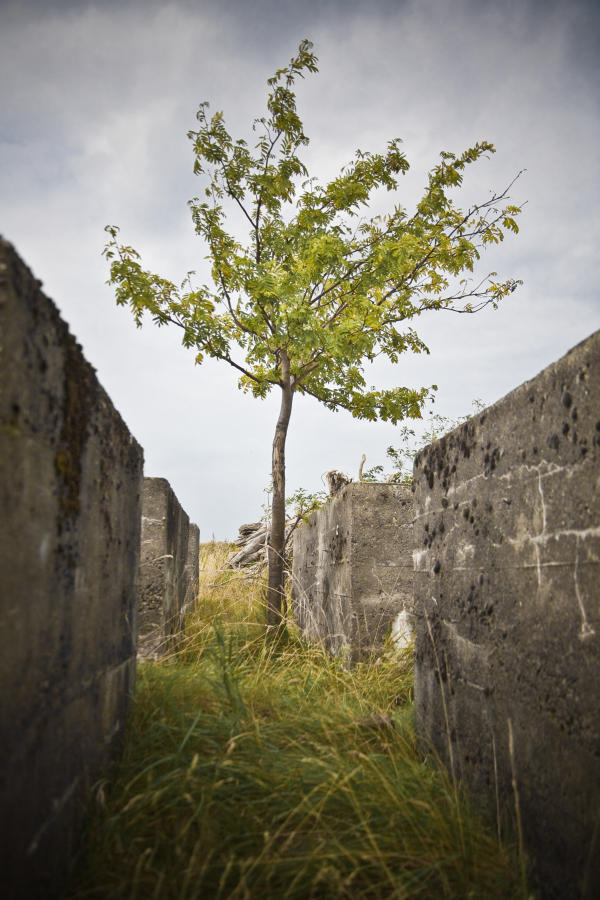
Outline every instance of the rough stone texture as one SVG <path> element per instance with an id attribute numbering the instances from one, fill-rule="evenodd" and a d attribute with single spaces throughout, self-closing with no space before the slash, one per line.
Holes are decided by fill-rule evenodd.
<path id="1" fill-rule="evenodd" d="M 399 612 L 412 610 L 413 549 L 412 536 L 413 501 L 410 485 L 359 483 L 348 485 L 329 500 L 324 508 L 311 515 L 308 522 L 299 527 L 294 535 L 292 586 L 294 615 L 308 640 L 322 641 L 333 654 L 347 653 L 353 662 L 380 650 Z"/>
<path id="2" fill-rule="evenodd" d="M 189 527 L 188 550 L 186 564 L 187 587 L 183 611 L 183 616 L 194 607 L 197 598 L 199 585 L 199 542 L 200 534 L 199 527 L 194 523 L 190 523 Z"/>
<path id="3" fill-rule="evenodd" d="M 142 450 L 129 433 L 59 314 L 10 244 L 0 238 L 0 673 L 1 817 L 0 866 L 3 898 L 51 898 L 60 892 L 82 824 L 87 788 L 104 773 L 118 750 L 135 673 L 135 611 L 139 558 Z"/>
<path id="4" fill-rule="evenodd" d="M 194 556 L 198 557 L 198 532 L 195 525 L 191 527 L 195 537 L 190 538 L 190 526 L 188 517 L 166 479 L 162 478 L 144 478 L 142 509 L 142 527 L 140 575 L 138 642 L 138 657 L 156 657 L 176 648 L 183 624 L 186 608 L 190 601 L 190 566 L 187 560 Z"/>
<path id="5" fill-rule="evenodd" d="M 495 810 L 497 797 L 515 811 L 515 778 L 525 841 L 545 897 L 600 897 L 600 525 L 600 331 L 504 399 L 425 449 L 415 460 L 415 609 L 417 613 L 415 697 L 418 729 L 431 740 L 447 764 L 489 808 Z"/>

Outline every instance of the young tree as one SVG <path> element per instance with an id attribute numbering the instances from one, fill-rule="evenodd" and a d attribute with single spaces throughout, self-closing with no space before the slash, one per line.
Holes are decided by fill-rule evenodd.
<path id="1" fill-rule="evenodd" d="M 411 215 L 398 203 L 385 215 L 362 217 L 374 189 L 396 192 L 400 177 L 410 168 L 397 139 L 390 140 L 384 153 L 356 152 L 352 160 L 329 185 L 310 177 L 298 154 L 308 142 L 295 106 L 294 80 L 318 69 L 311 42 L 303 40 L 291 62 L 268 80 L 267 114 L 252 123 L 258 138 L 253 148 L 229 135 L 221 111 L 209 118 L 207 102 L 197 112 L 198 130 L 189 132 L 195 154 L 194 173 L 205 177 L 204 197 L 189 202 L 196 232 L 205 240 L 211 256 L 213 285 L 193 288 L 189 274 L 180 286 L 143 268 L 136 250 L 119 242 L 117 227 L 107 226 L 110 239 L 103 252 L 110 263 L 110 283 L 115 287 L 117 304 L 129 304 L 138 326 L 146 309 L 158 325 L 173 324 L 181 328 L 183 345 L 196 349 L 197 364 L 207 356 L 225 361 L 240 373 L 239 387 L 263 398 L 274 388 L 281 390 L 281 404 L 272 447 L 272 525 L 268 559 L 268 624 L 281 624 L 284 612 L 285 444 L 295 394 L 310 395 L 332 410 L 346 409 L 359 419 L 398 421 L 407 417 L 418 418 L 432 388 L 365 389 L 364 365 L 383 354 L 396 364 L 402 352 L 429 352 L 409 323 L 427 309 L 472 313 L 498 302 L 518 285 L 515 280 L 496 281 L 493 273 L 475 284 L 459 276 L 472 271 L 483 247 L 501 241 L 506 230 L 517 232 L 518 207 L 506 203 L 510 187 L 463 211 L 455 206 L 449 192 L 461 184 L 466 167 L 495 149 L 489 142 L 479 143 L 458 156 L 445 151 L 429 175 L 424 195 Z M 249 229 L 249 242 L 243 246 L 225 226 L 234 205 Z"/>

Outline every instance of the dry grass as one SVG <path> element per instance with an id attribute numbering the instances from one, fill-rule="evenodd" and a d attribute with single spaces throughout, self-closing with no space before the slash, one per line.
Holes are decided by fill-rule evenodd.
<path id="1" fill-rule="evenodd" d="M 227 548 L 204 544 L 199 605 L 188 625 L 185 647 L 172 659 L 140 665 L 136 700 L 123 761 L 116 778 L 96 793 L 85 856 L 80 861 L 72 897 L 189 900 L 193 898 L 374 898 L 527 898 L 514 849 L 498 843 L 493 828 L 485 829 L 449 778 L 417 751 L 412 720 L 412 664 L 410 653 L 347 669 L 317 648 L 305 645 L 296 633 L 276 642 L 265 635 L 261 582 L 220 570 Z"/>

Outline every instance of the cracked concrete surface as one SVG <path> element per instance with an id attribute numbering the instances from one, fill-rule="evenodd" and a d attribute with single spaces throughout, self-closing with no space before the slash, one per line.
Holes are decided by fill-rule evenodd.
<path id="1" fill-rule="evenodd" d="M 425 450 L 415 459 L 415 601 L 416 623 L 415 698 L 418 727 L 465 782 L 477 800 L 495 814 L 497 796 L 514 806 L 513 771 L 516 767 L 524 837 L 545 897 L 600 897 L 600 868 L 593 863 L 600 853 L 600 815 L 600 333 L 596 333 L 556 363 Z M 507 722 L 511 722 L 512 752 L 508 739 Z"/>

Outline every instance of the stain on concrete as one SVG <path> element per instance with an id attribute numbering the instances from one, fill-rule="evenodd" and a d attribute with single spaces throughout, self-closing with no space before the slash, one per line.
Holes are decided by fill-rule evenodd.
<path id="1" fill-rule="evenodd" d="M 139 623 L 138 654 L 139 658 L 157 658 L 175 649 L 181 636 L 185 615 L 194 601 L 198 584 L 199 530 L 189 520 L 167 480 L 163 478 L 144 478 L 142 510 L 139 598 Z"/>
<path id="2" fill-rule="evenodd" d="M 477 799 L 495 815 L 498 796 L 514 814 L 516 778 L 525 842 L 545 898 L 600 897 L 600 694 L 600 460 L 597 423 L 600 404 L 600 333 L 596 333 L 554 364 L 478 416 L 422 451 L 415 460 L 414 477 L 416 548 L 414 556 L 416 632 L 415 697 L 418 728 Z"/>
<path id="3" fill-rule="evenodd" d="M 292 586 L 294 616 L 308 639 L 321 642 L 334 654 L 345 654 L 352 662 L 380 652 L 400 612 L 412 613 L 412 534 L 413 503 L 410 485 L 362 483 L 350 483 L 329 500 L 324 508 L 311 516 L 294 534 Z"/>
<path id="4" fill-rule="evenodd" d="M 143 452 L 127 429 L 55 307 L 9 243 L 0 239 L 0 574 L 0 682 L 2 686 L 0 737 L 3 755 L 0 777 L 1 808 L 5 823 L 0 844 L 3 897 L 49 898 L 60 895 L 71 857 L 80 836 L 88 789 L 118 755 L 135 675 L 135 635 Z"/>

